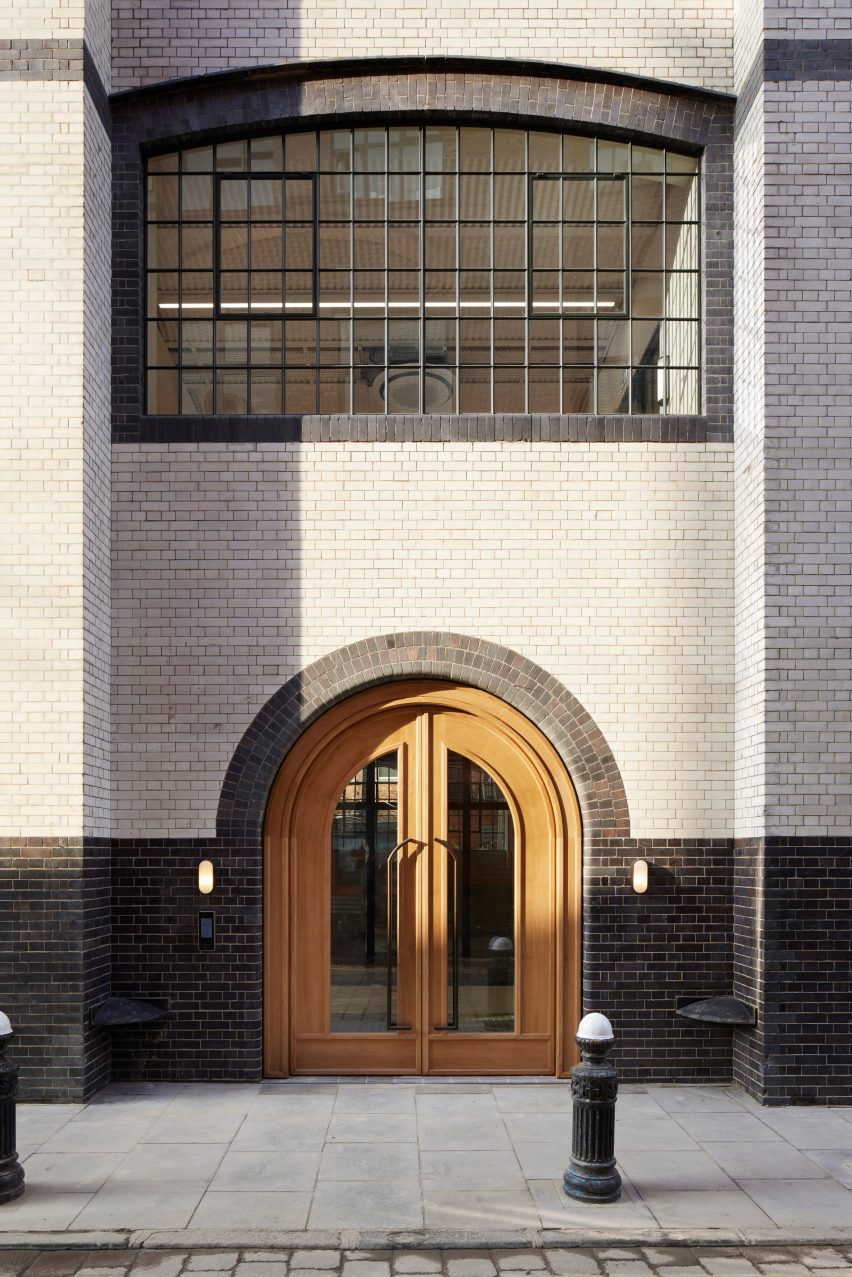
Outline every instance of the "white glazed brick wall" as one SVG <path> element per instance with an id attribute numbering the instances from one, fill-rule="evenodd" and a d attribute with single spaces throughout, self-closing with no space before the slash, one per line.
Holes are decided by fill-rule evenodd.
<path id="1" fill-rule="evenodd" d="M 850 604 L 852 577 L 852 390 L 849 375 L 852 350 L 852 86 L 847 82 L 805 82 L 767 85 L 765 106 L 766 384 L 767 833 L 849 835 L 852 819 L 852 684 Z"/>
<path id="2" fill-rule="evenodd" d="M 84 263 L 83 464 L 84 468 L 83 527 L 84 726 L 84 832 L 102 837 L 109 834 L 110 707 L 109 702 L 110 656 L 110 481 L 111 453 L 110 378 L 111 322 L 111 151 L 109 139 L 87 92 L 84 97 L 85 176 L 84 195 Z"/>
<path id="3" fill-rule="evenodd" d="M 365 636 L 415 628 L 449 630 L 475 635 L 517 650 L 561 679 L 589 710 L 612 746 L 626 785 L 635 835 L 727 836 L 732 828 L 732 521 L 731 450 L 727 445 L 353 444 L 120 445 L 113 455 L 113 818 L 117 836 L 211 835 L 224 771 L 244 730 L 262 705 L 289 677 L 321 655 Z"/>
<path id="4" fill-rule="evenodd" d="M 736 667 L 735 832 L 738 837 L 759 836 L 765 832 L 765 688 L 764 541 L 765 521 L 764 484 L 764 359 L 765 355 L 763 129 L 764 92 L 761 86 L 746 116 L 739 120 L 735 140 L 735 379 L 735 595 Z M 763 5 L 752 0 L 736 0 L 734 58 L 737 91 L 746 88 L 761 47 L 763 35 Z"/>
<path id="5" fill-rule="evenodd" d="M 731 0 L 651 0 L 640 6 L 625 0 L 588 0 L 584 3 L 519 5 L 513 0 L 500 0 L 481 6 L 426 0 L 312 0 L 308 3 L 268 3 L 258 0 L 236 6 L 225 0 L 173 3 L 169 0 L 113 0 L 113 87 L 117 89 L 150 82 L 263 63 L 368 56 L 448 54 L 526 58 L 580 64 L 724 89 L 731 88 Z"/>
<path id="6" fill-rule="evenodd" d="M 6 38 L 24 39 L 29 38 L 51 39 L 56 38 L 66 39 L 83 38 L 84 31 L 86 0 L 50 0 L 46 3 L 41 3 L 37 0 L 4 0 L 0 28 Z"/>
<path id="7" fill-rule="evenodd" d="M 3 422 L 0 473 L 0 695 L 0 835 L 78 835 L 82 832 L 84 696 L 83 561 L 83 185 L 84 143 L 82 82 L 38 81 L 0 83 L 0 171 L 4 175 L 0 192 L 0 418 Z"/>

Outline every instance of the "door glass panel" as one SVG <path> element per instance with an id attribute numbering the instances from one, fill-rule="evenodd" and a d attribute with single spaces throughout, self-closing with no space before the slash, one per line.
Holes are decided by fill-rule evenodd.
<path id="1" fill-rule="evenodd" d="M 464 1033 L 513 1032 L 515 1026 L 514 829 L 511 810 L 498 784 L 488 773 L 466 757 L 451 751 L 448 758 L 448 841 L 458 854 L 457 953 L 453 954 L 454 911 L 452 880 L 448 892 L 448 932 L 450 939 L 448 958 L 448 1007 L 453 1010 L 453 965 L 457 963 L 458 1001 L 457 1028 Z"/>
<path id="2" fill-rule="evenodd" d="M 388 967 L 388 857 L 398 840 L 398 762 L 395 750 L 369 763 L 349 780 L 338 801 L 332 824 L 331 843 L 331 1032 L 336 1033 L 363 1033 L 384 1032 L 387 1027 L 387 990 L 389 977 L 392 985 L 391 1022 L 395 1022 L 396 963 Z M 398 888 L 398 875 L 394 873 L 393 890 Z"/>

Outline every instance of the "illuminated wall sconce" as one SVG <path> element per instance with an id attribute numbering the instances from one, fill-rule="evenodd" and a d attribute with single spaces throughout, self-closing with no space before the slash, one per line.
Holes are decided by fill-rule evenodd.
<path id="1" fill-rule="evenodd" d="M 647 861 L 643 860 L 638 860 L 634 862 L 632 869 L 632 887 L 635 893 L 639 894 L 643 894 L 647 891 L 649 883 L 649 866 Z"/>
<path id="2" fill-rule="evenodd" d="M 215 874 L 214 867 L 211 861 L 207 860 L 202 860 L 198 866 L 198 889 L 201 894 L 208 895 L 213 891 L 215 883 Z"/>

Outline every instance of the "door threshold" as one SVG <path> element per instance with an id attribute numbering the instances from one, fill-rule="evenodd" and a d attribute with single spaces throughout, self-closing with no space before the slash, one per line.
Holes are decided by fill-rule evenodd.
<path id="1" fill-rule="evenodd" d="M 435 1074 L 401 1075 L 322 1075 L 295 1075 L 288 1078 L 265 1078 L 262 1083 L 265 1088 L 273 1089 L 297 1086 L 346 1085 L 448 1085 L 454 1086 L 475 1085 L 566 1085 L 570 1079 L 551 1076 L 495 1075 L 455 1075 L 451 1076 Z"/>

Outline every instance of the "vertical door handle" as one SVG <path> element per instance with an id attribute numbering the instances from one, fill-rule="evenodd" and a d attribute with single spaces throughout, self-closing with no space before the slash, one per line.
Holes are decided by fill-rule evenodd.
<path id="1" fill-rule="evenodd" d="M 410 1030 L 412 1026 L 398 1024 L 393 1017 L 393 969 L 399 912 L 399 874 L 397 870 L 397 891 L 395 896 L 393 888 L 393 867 L 396 862 L 398 868 L 398 857 L 403 847 L 415 840 L 408 838 L 398 843 L 389 853 L 387 861 L 387 956 L 386 979 L 386 1031 Z M 393 907 L 396 899 L 396 909 Z"/>
<path id="2" fill-rule="evenodd" d="M 451 877 L 452 889 L 452 922 L 451 926 L 452 946 L 452 1009 L 447 1023 L 433 1026 L 434 1030 L 457 1030 L 459 1026 L 459 990 L 458 949 L 459 850 L 443 839 L 436 837 L 435 842 L 446 850 L 452 869 Z"/>

